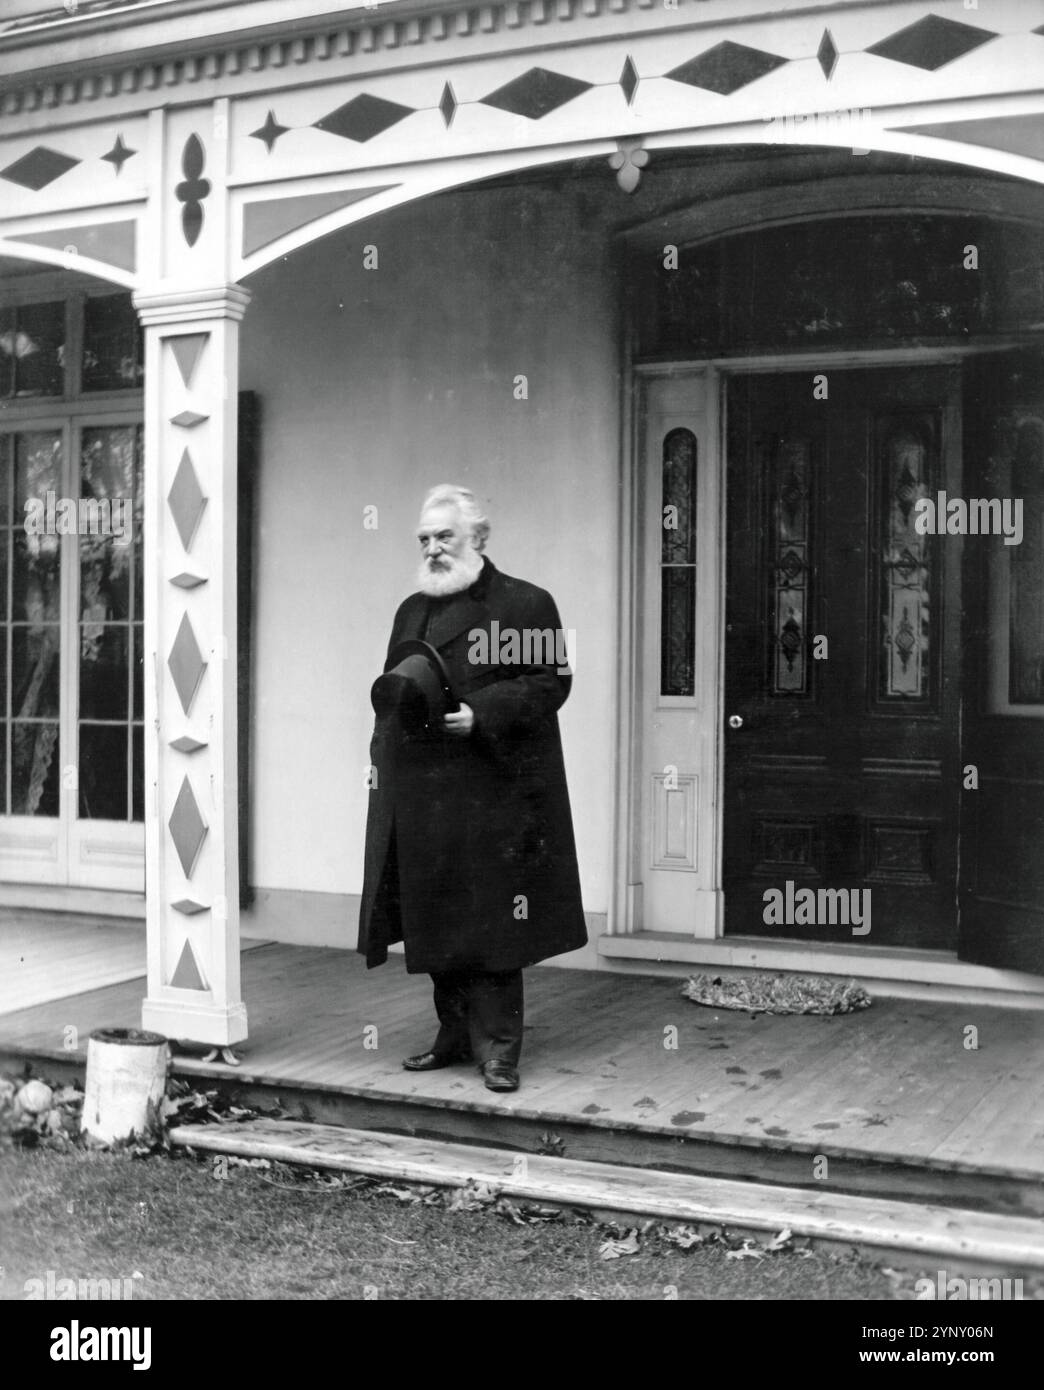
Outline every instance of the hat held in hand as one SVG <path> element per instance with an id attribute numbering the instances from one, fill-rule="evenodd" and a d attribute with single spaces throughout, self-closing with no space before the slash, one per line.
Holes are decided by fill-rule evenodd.
<path id="1" fill-rule="evenodd" d="M 452 691 L 446 666 L 437 650 L 428 643 L 418 639 L 411 639 L 397 644 L 388 657 L 383 674 L 376 680 L 371 690 L 371 702 L 377 716 L 397 715 L 404 733 L 418 734 L 426 728 L 441 728 L 443 715 L 459 710 L 459 704 Z"/>

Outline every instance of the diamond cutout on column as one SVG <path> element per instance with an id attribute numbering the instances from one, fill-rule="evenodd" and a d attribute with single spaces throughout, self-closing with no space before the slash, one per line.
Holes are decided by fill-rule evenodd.
<path id="1" fill-rule="evenodd" d="M 170 747 L 183 754 L 189 755 L 198 751 L 208 746 L 207 744 L 191 737 L 191 736 L 184 735 L 170 742 Z"/>
<path id="2" fill-rule="evenodd" d="M 188 714 L 207 664 L 203 657 L 187 614 L 184 614 L 168 658 L 168 665 L 184 714 Z"/>
<path id="3" fill-rule="evenodd" d="M 728 96 L 786 63 L 787 59 L 730 41 L 723 41 L 697 57 L 667 73 L 667 78 Z"/>
<path id="4" fill-rule="evenodd" d="M 189 551 L 207 501 L 200 486 L 188 449 L 183 452 L 167 501 L 184 548 Z"/>
<path id="5" fill-rule="evenodd" d="M 187 429 L 191 429 L 206 421 L 210 416 L 192 411 L 186 410 L 171 418 L 171 423 L 181 428 Z"/>
<path id="6" fill-rule="evenodd" d="M 533 120 L 539 119 L 588 90 L 592 84 L 535 66 L 522 75 L 481 99 L 482 103 Z"/>
<path id="7" fill-rule="evenodd" d="M 183 571 L 176 575 L 171 577 L 170 582 L 179 588 L 188 589 L 192 589 L 201 586 L 207 582 L 206 578 L 187 571 Z"/>
<path id="8" fill-rule="evenodd" d="M 933 15 L 929 15 L 867 49 L 868 53 L 931 71 L 935 70 L 975 49 L 998 35 L 990 31 Z"/>
<path id="9" fill-rule="evenodd" d="M 172 909 L 184 915 L 197 915 L 203 912 L 207 911 L 207 905 L 192 899 L 187 898 L 171 902 Z"/>
<path id="10" fill-rule="evenodd" d="M 370 140 L 414 112 L 413 108 L 366 94 L 361 94 L 314 123 L 315 128 L 361 143 Z"/>
<path id="11" fill-rule="evenodd" d="M 170 834 L 186 877 L 191 877 L 201 848 L 208 832 L 208 828 L 201 815 L 187 775 L 183 780 L 168 823 Z"/>
<path id="12" fill-rule="evenodd" d="M 34 191 L 38 191 L 67 172 L 81 161 L 44 146 L 38 146 L 0 171 L 0 177 Z"/>
<path id="13" fill-rule="evenodd" d="M 190 942 L 186 939 L 178 964 L 170 983 L 172 987 L 202 991 L 206 991 L 208 987 L 204 981 Z"/>
<path id="14" fill-rule="evenodd" d="M 817 58 L 825 77 L 829 81 L 832 76 L 838 60 L 838 51 L 829 29 L 825 29 L 817 53 Z"/>

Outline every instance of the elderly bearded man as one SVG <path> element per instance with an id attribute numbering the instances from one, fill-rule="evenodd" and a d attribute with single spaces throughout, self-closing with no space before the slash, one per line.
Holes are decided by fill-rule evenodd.
<path id="1" fill-rule="evenodd" d="M 556 712 L 570 693 L 571 674 L 556 661 L 562 627 L 552 596 L 534 585 L 499 572 L 483 553 L 490 528 L 471 491 L 444 484 L 428 492 L 417 532 L 422 554 L 417 580 L 420 591 L 406 599 L 395 614 L 385 672 L 393 667 L 403 643 L 427 642 L 456 708 L 414 728 L 379 705 L 371 751 L 372 773 L 358 947 L 371 967 L 386 961 L 388 943 L 403 940 L 407 972 L 431 974 L 439 1029 L 429 1051 L 404 1059 L 406 1069 L 421 1072 L 473 1060 L 490 1090 L 516 1090 L 523 1029 L 522 967 L 586 944 L 572 823 Z M 519 640 L 500 649 L 504 636 L 515 633 Z"/>

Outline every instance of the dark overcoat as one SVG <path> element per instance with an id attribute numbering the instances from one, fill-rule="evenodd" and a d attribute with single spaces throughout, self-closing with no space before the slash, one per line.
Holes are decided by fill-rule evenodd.
<path id="1" fill-rule="evenodd" d="M 406 736 L 394 715 L 377 719 L 371 746 L 371 776 L 358 947 L 371 967 L 386 961 L 388 944 L 403 940 L 409 973 L 468 969 L 508 971 L 581 947 L 586 941 L 572 822 L 556 712 L 570 693 L 571 676 L 552 664 L 523 664 L 519 658 L 551 654 L 505 648 L 504 633 L 561 630 L 556 604 L 545 590 L 503 574 L 485 558 L 481 576 L 458 600 L 439 606 L 427 639 L 443 656 L 455 696 L 474 710 L 475 726 L 467 738 L 431 731 Z M 420 592 L 407 598 L 396 612 L 388 651 L 410 638 L 424 638 L 431 600 Z"/>

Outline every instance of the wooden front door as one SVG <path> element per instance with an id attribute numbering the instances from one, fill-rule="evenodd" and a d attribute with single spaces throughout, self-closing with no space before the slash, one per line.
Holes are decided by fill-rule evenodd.
<path id="1" fill-rule="evenodd" d="M 823 371 L 735 377 L 727 394 L 727 552 L 723 878 L 726 933 L 863 945 L 956 950 L 960 789 L 958 738 L 962 538 L 918 534 L 916 500 L 961 492 L 960 368 L 832 370 L 826 358 Z"/>
<path id="2" fill-rule="evenodd" d="M 961 902 L 959 956 L 971 963 L 1044 974 L 1044 348 L 985 359 L 969 371 L 966 388 L 966 435 L 975 495 L 1010 500 L 1018 506 L 1018 529 L 1008 540 L 996 535 L 968 541 L 964 585 L 973 601 L 966 605 L 964 643 L 968 665 L 963 721 Z"/>

